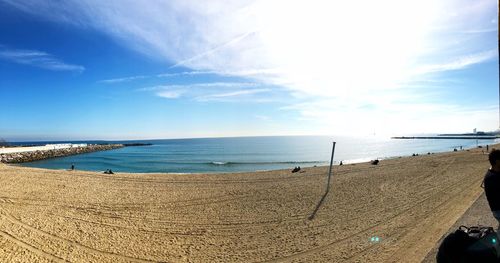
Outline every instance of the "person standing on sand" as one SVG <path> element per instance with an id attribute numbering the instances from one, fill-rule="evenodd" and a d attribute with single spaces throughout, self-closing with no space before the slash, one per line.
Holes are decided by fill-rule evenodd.
<path id="1" fill-rule="evenodd" d="M 499 223 L 497 230 L 497 236 L 500 229 L 500 150 L 492 150 L 489 155 L 489 160 L 491 167 L 486 173 L 483 181 L 485 193 L 488 201 L 489 205 L 494 217 L 496 218 Z"/>

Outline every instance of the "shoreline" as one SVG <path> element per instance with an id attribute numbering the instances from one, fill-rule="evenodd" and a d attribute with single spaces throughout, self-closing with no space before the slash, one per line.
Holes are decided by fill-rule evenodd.
<path id="1" fill-rule="evenodd" d="M 408 155 L 398 155 L 385 157 L 367 158 L 361 158 L 349 160 L 338 160 L 333 162 L 333 167 L 339 166 L 340 161 L 342 161 L 344 165 L 354 165 L 366 163 L 369 163 L 373 160 L 385 161 L 403 158 L 407 158 L 431 155 L 445 153 L 450 153 L 454 151 L 443 150 L 443 151 L 430 152 L 426 153 L 414 153 L 416 156 Z M 290 162 L 290 168 L 267 169 L 244 171 L 212 171 L 190 172 L 143 172 L 123 171 L 119 171 L 119 173 L 137 174 L 207 174 L 226 174 L 241 173 L 264 172 L 268 172 L 293 169 L 292 165 L 295 166 L 302 163 L 293 161 L 295 162 Z M 307 166 L 302 166 L 302 168 L 329 167 L 329 162 L 313 161 L 319 165 Z M 67 170 L 67 168 L 46 168 L 34 166 L 24 166 L 23 163 L 10 163 L 12 164 L 16 164 L 22 167 L 28 167 L 53 170 Z M 59 156 L 37 160 L 34 160 L 26 163 L 32 163 L 49 159 L 62 158 L 73 155 L 84 154 L 85 153 L 78 153 L 64 156 Z M 481 145 L 477 146 L 465 147 L 461 150 L 457 150 L 457 152 L 485 148 Z M 101 173 L 106 170 L 93 170 L 77 169 L 75 170 L 83 171 Z M 500 147 L 500 144 L 488 144 L 490 147 L 495 146 Z M 127 147 L 136 145 L 126 145 L 117 148 Z M 213 164 L 219 166 L 229 165 L 227 164 Z M 301 164 L 311 163 L 310 161 L 306 161 Z M 142 144 L 138 146 L 144 146 L 147 144 Z M 95 151 L 85 152 L 86 153 L 91 153 Z M 118 148 L 108 149 L 111 150 Z M 458 149 L 460 146 L 456 146 Z"/>
<path id="2" fill-rule="evenodd" d="M 450 152 L 385 160 L 377 165 L 364 164 L 335 166 L 330 191 L 322 203 L 328 166 L 304 168 L 304 173 L 292 173 L 288 170 L 223 174 L 194 174 L 190 175 L 157 173 L 117 173 L 110 175 L 95 172 L 54 170 L 0 164 L 0 241 L 3 245 L 0 251 L 0 261 L 16 260 L 21 261 L 60 261 L 83 262 L 147 261 L 186 262 L 241 262 L 256 261 L 287 262 L 294 261 L 349 262 L 420 262 L 455 221 L 470 207 L 482 190 L 478 186 L 487 167 L 487 156 L 478 149 L 468 151 Z M 380 238 L 379 242 L 369 241 L 375 236 Z M 316 215 L 310 220 L 311 213 Z"/>

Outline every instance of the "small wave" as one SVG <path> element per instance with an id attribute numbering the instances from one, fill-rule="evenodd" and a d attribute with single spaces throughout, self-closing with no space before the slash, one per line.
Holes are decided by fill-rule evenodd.
<path id="1" fill-rule="evenodd" d="M 212 162 L 209 164 L 218 165 L 225 165 L 230 163 L 227 162 Z"/>

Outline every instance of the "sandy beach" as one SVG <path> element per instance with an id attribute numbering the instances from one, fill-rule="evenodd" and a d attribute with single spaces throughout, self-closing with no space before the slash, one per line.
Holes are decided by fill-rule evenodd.
<path id="1" fill-rule="evenodd" d="M 482 193 L 480 186 L 485 170 L 489 167 L 486 155 L 479 149 L 385 160 L 378 165 L 362 164 L 335 166 L 330 192 L 318 208 L 325 189 L 327 167 L 304 168 L 301 173 L 292 173 L 288 170 L 248 173 L 222 174 L 122 174 L 106 175 L 93 172 L 48 170 L 0 164 L 0 262 L 421 262 L 442 236 Z M 379 242 L 372 242 L 372 237 L 379 237 Z M 317 208 L 314 219 L 309 219 Z"/>

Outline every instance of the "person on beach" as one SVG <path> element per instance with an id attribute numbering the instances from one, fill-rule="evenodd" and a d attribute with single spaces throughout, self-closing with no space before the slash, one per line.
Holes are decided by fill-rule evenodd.
<path id="1" fill-rule="evenodd" d="M 74 170 L 74 166 L 75 168 L 74 164 L 71 164 L 71 170 Z"/>
<path id="2" fill-rule="evenodd" d="M 491 165 L 491 167 L 486 173 L 483 182 L 484 188 L 488 203 L 495 219 L 497 219 L 499 225 L 497 229 L 497 236 L 500 229 L 500 150 L 493 149 L 490 153 L 488 158 Z"/>

